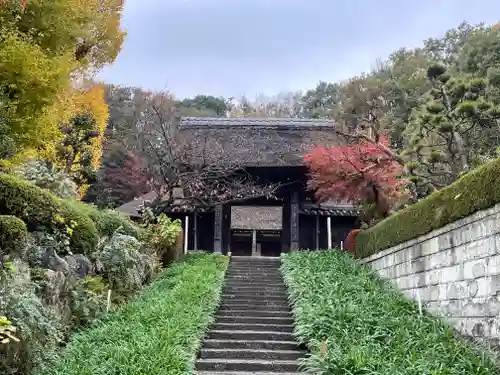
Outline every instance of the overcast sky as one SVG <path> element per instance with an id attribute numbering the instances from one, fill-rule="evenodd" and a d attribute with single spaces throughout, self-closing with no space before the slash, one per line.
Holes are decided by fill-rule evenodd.
<path id="1" fill-rule="evenodd" d="M 269 94 L 313 88 L 319 80 L 338 81 L 368 70 L 377 58 L 384 57 L 401 46 L 413 47 L 419 45 L 424 38 L 442 36 L 447 29 L 457 26 L 463 19 L 474 24 L 481 22 L 492 24 L 500 20 L 500 0 L 253 0 L 126 0 L 123 23 L 129 34 L 114 65 L 101 72 L 101 78 L 110 83 L 138 86 L 149 89 L 161 90 L 167 88 L 181 98 L 198 94 L 230 96 Z"/>

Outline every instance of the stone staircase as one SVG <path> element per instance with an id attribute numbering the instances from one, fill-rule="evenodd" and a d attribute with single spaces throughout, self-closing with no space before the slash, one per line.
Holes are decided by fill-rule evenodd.
<path id="1" fill-rule="evenodd" d="M 252 257 L 232 257 L 226 277 L 221 304 L 215 322 L 204 341 L 196 362 L 197 375 L 247 375 L 251 374 L 272 375 L 287 375 L 298 374 L 298 359 L 305 354 L 293 337 L 293 319 L 287 301 L 287 293 L 279 270 L 280 262 L 279 258 Z"/>

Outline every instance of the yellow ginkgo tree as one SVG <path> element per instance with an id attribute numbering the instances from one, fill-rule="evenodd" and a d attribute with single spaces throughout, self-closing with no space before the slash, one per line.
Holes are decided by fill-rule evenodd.
<path id="1" fill-rule="evenodd" d="M 121 48 L 125 34 L 120 25 L 120 21 L 123 9 L 123 0 L 1 0 L 0 5 L 0 159 L 11 159 L 24 154 L 35 154 L 40 156 L 53 155 L 57 144 L 63 137 L 60 125 L 68 122 L 79 111 L 78 94 L 74 96 L 74 91 L 80 81 L 114 61 Z"/>
<path id="2" fill-rule="evenodd" d="M 94 84 L 90 84 L 76 92 L 74 97 L 75 113 L 68 122 L 67 120 L 62 127 L 63 137 L 60 141 L 57 148 L 57 158 L 65 172 L 76 182 L 80 189 L 80 194 L 84 193 L 89 183 L 93 182 L 96 172 L 99 166 L 102 153 L 102 146 L 108 118 L 108 107 L 104 100 L 104 89 L 102 85 Z"/>

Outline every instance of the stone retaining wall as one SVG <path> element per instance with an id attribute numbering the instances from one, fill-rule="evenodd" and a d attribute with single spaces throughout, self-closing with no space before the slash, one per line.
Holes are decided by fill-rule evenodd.
<path id="1" fill-rule="evenodd" d="M 496 344 L 500 343 L 500 203 L 494 207 L 474 214 L 423 236 L 388 249 L 363 259 L 362 262 L 368 264 L 383 277 L 390 280 L 410 298 L 421 301 L 423 306 L 433 313 L 444 317 L 458 329 L 461 333 Z"/>

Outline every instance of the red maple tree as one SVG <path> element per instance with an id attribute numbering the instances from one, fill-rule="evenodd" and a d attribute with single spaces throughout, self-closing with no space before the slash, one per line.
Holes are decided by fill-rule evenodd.
<path id="1" fill-rule="evenodd" d="M 340 146 L 328 147 L 315 147 L 305 157 L 305 162 L 309 169 L 309 188 L 315 191 L 317 198 L 322 201 L 329 200 L 362 204 L 374 204 L 378 216 L 386 217 L 391 208 L 403 195 L 406 182 L 400 178 L 403 171 L 402 165 L 387 154 L 388 142 L 386 138 L 381 138 L 375 143 L 361 138 L 355 143 Z"/>
<path id="2" fill-rule="evenodd" d="M 116 207 L 128 202 L 152 190 L 149 184 L 150 176 L 146 169 L 146 162 L 141 158 L 126 150 L 121 145 L 114 145 L 109 147 L 98 174 L 97 182 L 91 186 L 84 197 L 84 201 L 91 202 L 103 207 Z"/>

